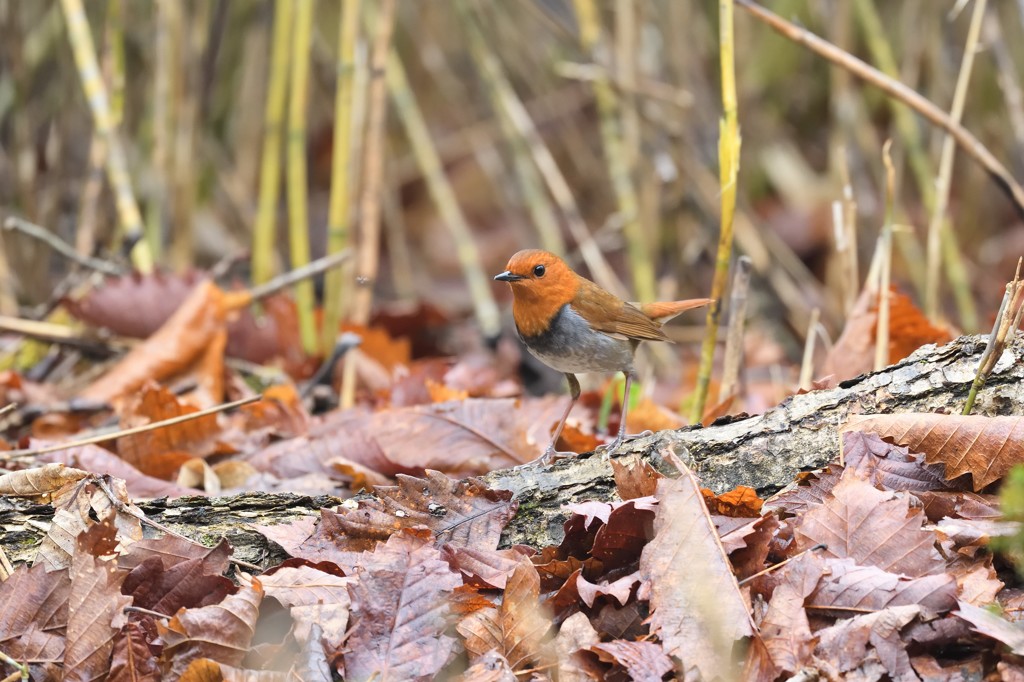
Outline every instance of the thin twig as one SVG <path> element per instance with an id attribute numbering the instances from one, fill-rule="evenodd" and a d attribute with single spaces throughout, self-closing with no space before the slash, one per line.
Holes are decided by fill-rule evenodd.
<path id="1" fill-rule="evenodd" d="M 696 385 L 692 399 L 690 422 L 696 424 L 701 420 L 709 390 L 722 305 L 733 248 L 734 218 L 736 210 L 737 181 L 740 161 L 741 139 L 738 118 L 738 103 L 735 74 L 733 0 L 719 0 L 719 49 L 723 114 L 720 120 L 719 160 L 720 214 L 720 230 L 710 297 L 712 301 L 708 307 L 705 322 L 706 327 Z"/>
<path id="2" fill-rule="evenodd" d="M 886 205 L 885 222 L 879 240 L 880 262 L 876 333 L 876 342 L 874 364 L 875 371 L 879 371 L 888 365 L 889 357 L 890 321 L 890 292 L 892 249 L 893 219 L 895 202 L 895 172 L 890 153 L 892 140 L 887 140 L 883 147 L 883 157 L 886 173 Z"/>
<path id="3" fill-rule="evenodd" d="M 310 262 L 303 266 L 280 275 L 262 284 L 253 287 L 250 291 L 253 300 L 259 300 L 299 282 L 339 266 L 352 256 L 351 250 L 346 250 L 333 253 Z"/>
<path id="4" fill-rule="evenodd" d="M 926 263 L 925 303 L 924 312 L 933 322 L 938 321 L 940 310 L 940 287 L 941 245 L 942 231 L 951 229 L 945 219 L 948 206 L 955 150 L 955 140 L 948 133 L 944 138 L 941 152 L 938 177 L 935 182 L 936 200 L 928 227 Z M 977 50 L 987 0 L 975 0 L 973 11 L 949 115 L 953 122 L 959 124 L 962 118 L 975 55 Z"/>
<path id="5" fill-rule="evenodd" d="M 815 307 L 811 313 L 811 319 L 808 325 L 801 367 L 799 382 L 800 389 L 809 391 L 812 387 L 815 348 L 817 336 L 817 329 L 820 322 L 820 308 Z"/>
<path id="6" fill-rule="evenodd" d="M 564 78 L 588 82 L 592 82 L 603 79 L 622 92 L 631 94 L 666 103 L 682 109 L 690 109 L 694 103 L 694 97 L 692 93 L 669 84 L 648 78 L 638 77 L 635 81 L 628 84 L 611 73 L 601 65 L 595 64 L 564 61 L 557 63 L 554 67 L 555 73 Z"/>
<path id="7" fill-rule="evenodd" d="M 10 675 L 4 678 L 3 682 L 12 682 L 19 679 L 27 681 L 29 678 L 29 667 L 18 662 L 0 650 L 0 661 L 15 668 L 17 670 Z"/>
<path id="8" fill-rule="evenodd" d="M 57 235 L 42 227 L 17 216 L 9 216 L 4 223 L 4 229 L 11 231 L 16 231 L 43 242 L 56 252 L 68 259 L 90 269 L 109 275 L 120 276 L 126 274 L 126 269 L 104 260 L 79 254 L 74 247 L 61 239 Z"/>
<path id="9" fill-rule="evenodd" d="M 962 414 L 967 416 L 971 413 L 978 393 L 990 375 L 1002 354 L 1008 337 L 1013 334 L 1019 326 L 1024 309 L 1024 283 L 1019 279 L 1023 259 L 1019 259 L 1014 279 L 1006 285 L 1005 292 L 984 352 L 980 361 L 978 370 L 969 392 Z"/>
<path id="10" fill-rule="evenodd" d="M 826 543 L 820 543 L 805 550 L 793 556 L 778 563 L 768 567 L 738 582 L 740 586 L 748 583 L 759 577 L 776 570 L 797 559 L 809 552 L 829 549 Z"/>
<path id="11" fill-rule="evenodd" d="M 100 433 L 81 439 L 67 442 L 48 445 L 43 447 L 0 452 L 0 461 L 31 457 L 58 451 L 90 445 L 108 441 L 127 436 L 150 431 L 178 424 L 221 412 L 262 400 L 262 395 L 252 396 L 191 413 L 132 428 L 110 432 Z"/>
<path id="12" fill-rule="evenodd" d="M 971 132 L 955 121 L 944 111 L 915 91 L 820 37 L 779 17 L 752 0 L 734 0 L 737 4 L 784 36 L 797 43 L 805 46 L 829 61 L 842 67 L 913 109 L 931 123 L 951 134 L 966 154 L 982 166 L 990 175 L 1013 203 L 1019 214 L 1024 218 L 1024 189 L 1002 164 Z"/>
<path id="13" fill-rule="evenodd" d="M 4 415 L 17 409 L 19 403 L 10 403 L 0 408 L 0 416 Z"/>

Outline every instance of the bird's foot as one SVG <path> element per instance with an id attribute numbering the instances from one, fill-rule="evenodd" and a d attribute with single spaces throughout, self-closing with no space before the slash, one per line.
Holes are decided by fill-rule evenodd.
<path id="1" fill-rule="evenodd" d="M 624 434 L 620 433 L 612 442 L 600 446 L 596 449 L 602 451 L 602 460 L 606 462 L 610 460 L 610 453 L 614 451 L 627 441 L 649 436 L 654 434 L 649 429 L 636 434 Z"/>
<path id="2" fill-rule="evenodd" d="M 554 445 L 552 443 L 546 450 L 536 461 L 542 466 L 549 466 L 562 459 L 568 459 L 578 456 L 578 453 L 570 451 L 558 451 L 554 449 Z"/>

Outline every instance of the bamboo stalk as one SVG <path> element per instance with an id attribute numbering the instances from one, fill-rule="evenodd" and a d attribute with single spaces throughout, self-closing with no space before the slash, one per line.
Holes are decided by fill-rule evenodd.
<path id="1" fill-rule="evenodd" d="M 140 272 L 147 273 L 153 270 L 153 258 L 147 243 L 141 239 L 143 232 L 142 218 L 131 185 L 128 163 L 118 132 L 106 87 L 102 78 L 91 33 L 81 0 L 60 0 L 67 27 L 68 34 L 81 83 L 91 111 L 96 131 L 105 141 L 107 148 L 107 167 L 108 181 L 113 191 L 120 225 L 126 243 L 135 244 L 130 253 L 134 264 Z"/>
<path id="2" fill-rule="evenodd" d="M 309 61 L 312 35 L 314 0 L 294 0 L 295 13 L 292 45 L 288 118 L 286 169 L 291 265 L 293 269 L 306 265 L 310 261 L 306 144 L 306 115 L 308 92 Z M 315 295 L 311 280 L 303 280 L 294 287 L 301 344 L 306 355 L 318 355 L 319 341 L 315 320 Z"/>
<path id="3" fill-rule="evenodd" d="M 355 50 L 359 32 L 359 16 L 361 0 L 343 0 L 339 31 L 339 51 L 337 65 L 332 170 L 326 241 L 328 254 L 337 253 L 349 248 L 351 243 L 351 202 L 353 177 L 350 173 L 352 165 L 352 118 L 354 98 Z M 333 346 L 343 315 L 343 288 L 351 285 L 343 275 L 351 269 L 344 265 L 339 269 L 331 270 L 325 277 L 322 341 L 324 349 Z"/>
<path id="4" fill-rule="evenodd" d="M 535 165 L 563 216 L 583 259 L 595 281 L 608 290 L 622 298 L 627 298 L 626 289 L 605 258 L 586 225 L 569 184 L 539 132 L 535 122 L 527 109 L 512 87 L 500 63 L 484 38 L 477 16 L 465 22 L 470 40 L 469 45 L 475 65 L 480 68 L 499 117 L 506 120 L 515 132 L 515 136 L 525 144 Z"/>
<path id="5" fill-rule="evenodd" d="M 950 231 L 946 218 L 956 145 L 955 140 L 947 133 L 944 138 L 941 151 L 938 176 L 935 182 L 935 200 L 928 228 L 927 238 L 926 283 L 924 312 L 935 322 L 940 316 L 940 266 L 943 253 L 942 244 L 943 238 L 950 239 L 942 233 Z M 975 0 L 961 63 L 949 115 L 954 122 L 959 123 L 962 117 L 986 7 L 988 0 Z M 956 251 L 955 240 L 951 246 Z"/>
<path id="6" fill-rule="evenodd" d="M 176 51 L 173 38 L 175 21 L 180 22 L 180 4 L 175 0 L 158 0 L 156 4 L 155 25 L 155 62 L 153 82 L 152 125 L 153 143 L 151 151 L 151 166 L 156 179 L 147 207 L 146 234 L 155 258 L 160 258 L 164 225 L 167 216 L 167 203 L 170 169 L 172 130 L 172 93 L 173 71 L 179 63 L 174 56 Z"/>
<path id="7" fill-rule="evenodd" d="M 365 12 L 366 19 L 375 29 L 370 66 L 371 80 L 368 86 L 368 105 L 363 147 L 362 180 L 356 273 L 357 288 L 353 300 L 351 319 L 355 324 L 366 325 L 369 321 L 373 299 L 373 293 L 379 266 L 381 195 L 384 155 L 384 136 L 387 111 L 387 83 L 384 75 L 388 68 L 391 40 L 394 24 L 396 0 L 382 0 L 376 12 Z"/>
<path id="8" fill-rule="evenodd" d="M 496 338 L 500 332 L 500 314 L 494 298 L 489 278 L 483 269 L 478 248 L 473 238 L 472 231 L 445 173 L 443 166 L 420 108 L 411 89 L 403 66 L 396 54 L 392 52 L 387 67 L 387 84 L 396 111 L 401 121 L 413 151 L 422 169 L 430 193 L 444 223 L 452 233 L 458 258 L 468 285 L 477 321 L 485 338 Z"/>
<path id="9" fill-rule="evenodd" d="M 811 390 L 814 370 L 814 359 L 816 343 L 820 321 L 820 309 L 816 307 L 811 311 L 811 316 L 806 335 L 799 379 L 799 389 L 806 391 Z"/>
<path id="10" fill-rule="evenodd" d="M 293 5 L 290 1 L 276 3 L 272 39 L 269 81 L 264 119 L 263 148 L 260 165 L 259 198 L 253 233 L 252 256 L 252 281 L 257 284 L 267 281 L 273 276 L 278 202 L 280 187 L 281 159 L 281 143 L 287 93 L 289 48 L 292 37 Z"/>
<path id="11" fill-rule="evenodd" d="M 720 233 L 710 297 L 712 301 L 707 310 L 705 333 L 693 402 L 689 422 L 696 423 L 701 419 L 708 394 L 722 306 L 721 302 L 726 288 L 733 243 L 733 223 L 736 201 L 736 185 L 739 167 L 741 141 L 738 122 L 734 55 L 733 0 L 720 0 L 719 5 L 720 52 L 723 116 L 720 122 L 719 150 L 721 201 Z"/>
<path id="12" fill-rule="evenodd" d="M 362 137 L 362 152 L 359 170 L 362 184 L 359 202 L 360 217 L 355 268 L 356 275 L 350 320 L 356 324 L 364 326 L 368 324 L 372 307 L 374 286 L 379 267 L 381 193 L 384 157 L 384 138 L 387 110 L 387 84 L 385 79 L 395 18 L 396 0 L 382 0 L 376 12 L 365 11 L 364 16 L 368 24 L 373 23 L 374 35 L 369 67 L 370 78 L 367 85 L 366 122 Z M 343 408 L 350 408 L 355 402 L 356 364 L 349 359 L 345 359 L 339 405 Z"/>
<path id="13" fill-rule="evenodd" d="M 889 363 L 890 315 L 890 296 L 893 220 L 896 200 L 895 191 L 895 172 L 890 153 L 892 141 L 888 139 L 883 147 L 883 158 L 886 174 L 886 201 L 885 222 L 879 240 L 878 302 L 877 309 L 876 338 L 874 370 L 878 371 L 886 367 Z"/>
<path id="14" fill-rule="evenodd" d="M 646 247 L 647 243 L 639 219 L 639 205 L 635 186 L 617 115 L 618 106 L 615 92 L 607 79 L 598 79 L 592 82 L 599 114 L 601 135 L 609 173 L 618 204 L 619 219 L 622 223 L 633 279 L 634 293 L 639 301 L 650 301 L 655 298 L 656 288 L 652 256 Z M 600 44 L 601 30 L 595 0 L 573 0 L 580 29 L 580 39 L 584 50 L 589 54 L 594 54 Z"/>

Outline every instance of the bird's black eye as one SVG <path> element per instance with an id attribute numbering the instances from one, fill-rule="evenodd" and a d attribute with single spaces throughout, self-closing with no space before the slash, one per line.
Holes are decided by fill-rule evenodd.
<path id="1" fill-rule="evenodd" d="M 539 278 L 544 276 L 546 270 L 544 264 L 538 264 L 533 268 L 533 272 L 534 276 Z"/>

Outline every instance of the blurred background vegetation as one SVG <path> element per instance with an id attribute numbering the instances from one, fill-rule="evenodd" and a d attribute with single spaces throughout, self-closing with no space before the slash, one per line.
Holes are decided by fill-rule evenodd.
<path id="1" fill-rule="evenodd" d="M 687 0 L 396 0 L 387 72 L 373 64 L 374 42 L 385 44 L 391 0 L 84 0 L 0 0 L 0 213 L 40 225 L 84 254 L 145 268 L 212 268 L 229 280 L 259 282 L 331 251 L 352 247 L 360 253 L 341 272 L 296 293 L 308 351 L 317 350 L 312 297 L 326 298 L 324 314 L 367 323 L 354 278 L 369 267 L 375 303 L 425 302 L 496 334 L 508 291 L 489 280 L 519 248 L 539 246 L 563 253 L 576 268 L 619 293 L 644 299 L 704 296 L 709 292 L 719 232 L 719 3 Z M 924 254 L 945 135 L 878 91 L 781 36 L 737 7 L 734 45 L 742 151 L 737 187 L 736 250 L 754 261 L 748 324 L 797 359 L 815 307 L 829 336 L 839 334 L 857 292 L 843 269 L 852 261 L 843 241 L 855 234 L 861 283 L 885 219 L 886 189 L 882 144 L 891 137 L 895 168 L 893 284 L 923 305 L 928 296 Z M 770 9 L 893 75 L 948 111 L 961 68 L 974 3 L 937 0 L 777 0 Z M 951 230 L 933 316 L 967 332 L 986 331 L 1024 244 L 1024 229 L 1009 200 L 979 166 L 960 153 L 952 167 L 947 215 Z M 1019 178 L 1024 177 L 1024 2 L 988 3 L 962 121 Z M 0 235 L 0 314 L 34 316 L 61 291 L 70 263 L 38 239 L 13 229 Z M 98 79 L 73 51 L 75 18 L 84 18 L 98 62 Z M 112 190 L 109 160 L 123 153 L 131 197 Z M 368 211 L 379 211 L 380 235 L 364 234 Z M 93 109 L 105 92 L 109 134 Z M 374 135 L 374 109 L 386 115 L 380 137 Z M 675 330 L 677 337 L 699 341 L 700 331 Z M 845 211 L 844 235 L 837 238 L 836 217 Z"/>

